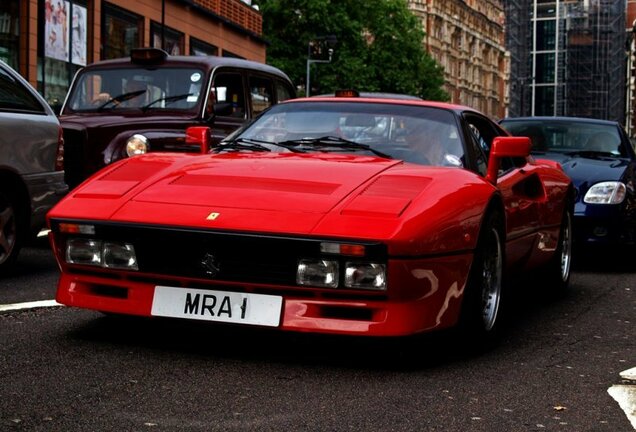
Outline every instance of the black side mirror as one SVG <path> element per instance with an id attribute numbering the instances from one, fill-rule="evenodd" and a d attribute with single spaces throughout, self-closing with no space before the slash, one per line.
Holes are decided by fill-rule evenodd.
<path id="1" fill-rule="evenodd" d="M 233 104 L 230 102 L 220 102 L 222 103 L 218 103 L 214 104 L 214 115 L 221 116 L 228 116 L 232 115 L 233 111 Z"/>

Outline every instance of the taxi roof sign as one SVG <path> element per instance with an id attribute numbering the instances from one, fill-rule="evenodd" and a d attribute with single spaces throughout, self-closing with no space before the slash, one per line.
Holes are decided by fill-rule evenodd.
<path id="1" fill-rule="evenodd" d="M 344 89 L 340 90 L 336 90 L 335 95 L 337 97 L 359 97 L 359 92 L 355 90 L 351 89 Z"/>
<path id="2" fill-rule="evenodd" d="M 135 48 L 131 50 L 131 62 L 139 64 L 159 64 L 163 62 L 168 56 L 167 52 L 161 49 L 155 48 Z"/>

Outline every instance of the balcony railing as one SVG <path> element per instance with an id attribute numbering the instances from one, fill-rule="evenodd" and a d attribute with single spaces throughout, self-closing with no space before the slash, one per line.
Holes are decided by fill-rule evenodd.
<path id="1" fill-rule="evenodd" d="M 213 12 L 218 15 L 242 27 L 251 32 L 260 36 L 262 35 L 262 15 L 256 10 L 249 5 L 240 0 L 194 0 L 194 3 Z"/>

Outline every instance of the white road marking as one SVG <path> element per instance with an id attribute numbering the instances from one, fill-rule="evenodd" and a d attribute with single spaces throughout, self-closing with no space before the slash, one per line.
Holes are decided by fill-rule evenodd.
<path id="1" fill-rule="evenodd" d="M 0 312 L 20 310 L 38 308 L 63 306 L 62 304 L 58 303 L 54 300 L 44 300 L 42 301 L 38 301 L 12 304 L 0 305 Z"/>
<path id="2" fill-rule="evenodd" d="M 636 431 L 636 367 L 619 373 L 622 379 L 629 382 L 618 385 L 614 385 L 608 389 L 608 393 L 612 396 L 623 410 Z"/>

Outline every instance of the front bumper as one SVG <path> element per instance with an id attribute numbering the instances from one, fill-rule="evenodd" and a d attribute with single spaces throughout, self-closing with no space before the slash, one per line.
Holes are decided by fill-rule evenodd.
<path id="1" fill-rule="evenodd" d="M 630 216 L 619 207 L 615 206 L 593 211 L 575 213 L 573 220 L 573 229 L 574 239 L 576 243 L 585 244 L 608 245 L 619 244 L 623 244 L 627 245 L 636 243 L 636 219 Z"/>
<path id="2" fill-rule="evenodd" d="M 372 336 L 404 336 L 452 326 L 457 322 L 462 297 L 472 259 L 471 253 L 443 257 L 389 260 L 389 291 L 380 293 L 360 290 L 344 290 L 216 281 L 176 278 L 159 275 L 118 272 L 88 272 L 64 265 L 58 288 L 56 300 L 66 305 L 126 315 L 152 316 L 152 306 L 156 286 L 164 285 L 176 287 L 268 294 L 282 297 L 282 303 L 279 330 L 290 331 Z"/>

